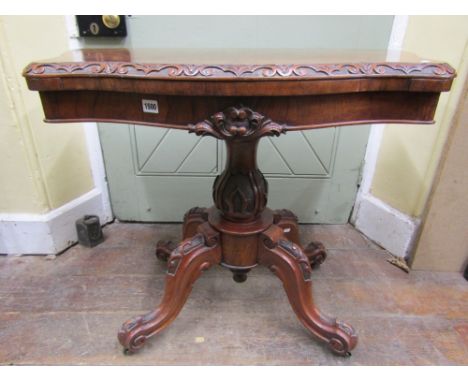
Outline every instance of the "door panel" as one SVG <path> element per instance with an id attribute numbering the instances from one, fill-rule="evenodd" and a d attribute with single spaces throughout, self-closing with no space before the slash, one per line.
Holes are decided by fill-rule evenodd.
<path id="1" fill-rule="evenodd" d="M 185 211 L 194 206 L 212 206 L 211 191 L 212 183 L 224 166 L 224 143 L 209 137 L 201 138 L 183 131 L 131 125 L 99 124 L 100 134 L 114 214 L 118 219 L 132 221 L 181 221 Z M 177 48 L 224 48 L 277 48 L 386 49 L 393 21 L 392 16 L 307 16 L 301 17 L 279 16 L 202 16 L 180 17 L 158 16 L 132 16 L 127 19 L 128 35 L 127 40 L 98 39 L 84 41 L 84 47 Z M 302 222 L 315 223 L 347 223 L 356 195 L 361 167 L 368 137 L 369 126 L 350 126 L 289 133 L 280 137 L 265 138 L 260 141 L 258 163 L 269 183 L 269 208 L 289 208 L 297 214 Z"/>
<path id="2" fill-rule="evenodd" d="M 112 124 L 100 124 L 99 128 L 108 178 L 111 188 L 111 200 L 115 216 L 121 220 L 138 221 L 180 221 L 185 211 L 194 206 L 211 206 L 211 185 L 224 166 L 224 144 L 210 137 L 200 138 L 181 131 L 161 129 L 155 127 Z M 362 159 L 365 152 L 368 126 L 349 126 L 304 132 L 291 132 L 278 138 L 263 138 L 260 143 L 258 163 L 269 183 L 269 208 L 290 208 L 297 214 L 302 222 L 325 223 L 346 223 L 354 201 Z M 184 143 L 171 149 L 170 134 Z M 194 158 L 188 166 L 189 158 Z"/>
<path id="3" fill-rule="evenodd" d="M 328 176 L 331 168 L 331 162 L 334 155 L 336 128 L 330 128 L 313 131 L 299 132 L 289 133 L 279 139 L 269 137 L 260 141 L 259 150 L 259 163 L 262 163 L 261 170 L 268 176 L 291 176 L 320 177 Z"/>
<path id="4" fill-rule="evenodd" d="M 133 136 L 131 143 L 134 154 L 134 161 L 137 175 L 183 175 L 187 174 L 210 175 L 217 174 L 219 170 L 219 151 L 217 142 L 213 139 L 205 139 L 193 135 L 189 135 L 186 131 L 167 129 L 148 128 L 147 126 L 132 126 L 130 130 Z"/>

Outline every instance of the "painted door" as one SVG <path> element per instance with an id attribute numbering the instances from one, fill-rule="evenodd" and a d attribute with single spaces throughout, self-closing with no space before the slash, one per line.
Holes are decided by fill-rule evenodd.
<path id="1" fill-rule="evenodd" d="M 114 214 L 118 219 L 128 221 L 181 221 L 185 211 L 194 206 L 211 206 L 211 184 L 224 167 L 224 144 L 209 137 L 197 137 L 182 131 L 143 126 L 111 124 L 100 124 L 99 128 Z M 274 48 L 385 49 L 389 39 L 393 18 L 389 16 L 317 16 L 311 17 L 255 16 L 191 17 L 133 16 L 127 19 L 129 35 L 124 42 L 109 40 L 86 41 L 83 46 L 123 46 L 135 48 L 256 48 Z M 269 208 L 289 208 L 298 215 L 302 223 L 345 223 L 348 219 L 355 199 L 369 131 L 369 126 L 349 126 L 302 132 L 291 132 L 279 138 L 262 138 L 259 148 L 259 167 L 264 173 L 269 183 Z"/>

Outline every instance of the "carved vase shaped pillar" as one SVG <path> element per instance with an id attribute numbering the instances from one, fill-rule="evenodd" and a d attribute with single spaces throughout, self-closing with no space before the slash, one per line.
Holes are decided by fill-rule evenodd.
<path id="1" fill-rule="evenodd" d="M 256 159 L 256 151 L 258 143 L 258 138 L 251 140 L 234 139 L 225 142 L 227 143 L 227 157 L 226 168 L 216 179 L 213 186 L 213 198 L 216 206 L 222 213 L 224 218 L 233 221 L 252 221 L 263 211 L 266 205 L 268 188 L 267 182 L 260 170 L 257 168 Z"/>
<path id="2" fill-rule="evenodd" d="M 227 157 L 226 168 L 215 180 L 213 188 L 213 197 L 215 205 L 221 212 L 223 217 L 229 221 L 246 222 L 254 221 L 265 208 L 267 201 L 268 185 L 266 180 L 257 166 L 256 159 L 257 148 L 259 139 L 264 136 L 278 136 L 285 131 L 285 127 L 271 121 L 261 114 L 246 107 L 231 107 L 222 112 L 215 113 L 210 119 L 191 126 L 190 132 L 200 135 L 210 135 L 226 141 L 227 151 Z"/>

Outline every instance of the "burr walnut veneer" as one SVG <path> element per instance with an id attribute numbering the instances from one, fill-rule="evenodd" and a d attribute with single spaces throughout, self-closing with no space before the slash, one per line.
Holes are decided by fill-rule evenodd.
<path id="1" fill-rule="evenodd" d="M 456 73 L 448 64 L 428 62 L 409 56 L 398 62 L 386 62 L 384 52 L 318 52 L 289 50 L 277 51 L 131 51 L 122 49 L 72 51 L 59 59 L 29 64 L 24 71 L 29 88 L 40 92 L 46 122 L 66 122 L 91 121 L 133 123 L 185 130 L 198 135 L 209 136 L 225 141 L 227 148 L 226 168 L 215 180 L 213 188 L 214 207 L 208 208 L 193 207 L 184 217 L 183 240 L 177 244 L 160 241 L 155 252 L 159 258 L 168 262 L 165 293 L 157 310 L 125 322 L 117 335 L 125 350 L 132 352 L 143 346 L 147 339 L 167 327 L 181 310 L 190 292 L 192 285 L 202 272 L 217 264 L 229 268 L 238 282 L 245 281 L 248 272 L 258 264 L 267 266 L 282 282 L 294 311 L 307 330 L 337 354 L 348 355 L 358 342 L 352 326 L 320 314 L 314 304 L 311 288 L 314 267 L 326 259 L 325 249 L 318 241 L 302 247 L 299 239 L 297 219 L 293 212 L 285 210 L 273 211 L 267 208 L 268 185 L 256 162 L 256 151 L 259 139 L 266 136 L 277 136 L 299 130 L 345 125 L 382 122 L 432 124 L 440 92 L 449 90 Z"/>

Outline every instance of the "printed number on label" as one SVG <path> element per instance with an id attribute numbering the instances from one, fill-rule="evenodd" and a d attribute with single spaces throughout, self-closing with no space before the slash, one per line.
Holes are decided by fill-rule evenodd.
<path id="1" fill-rule="evenodd" d="M 143 112 L 148 113 L 155 113 L 155 114 L 159 113 L 158 102 L 155 100 L 149 100 L 143 99 L 142 102 Z"/>

